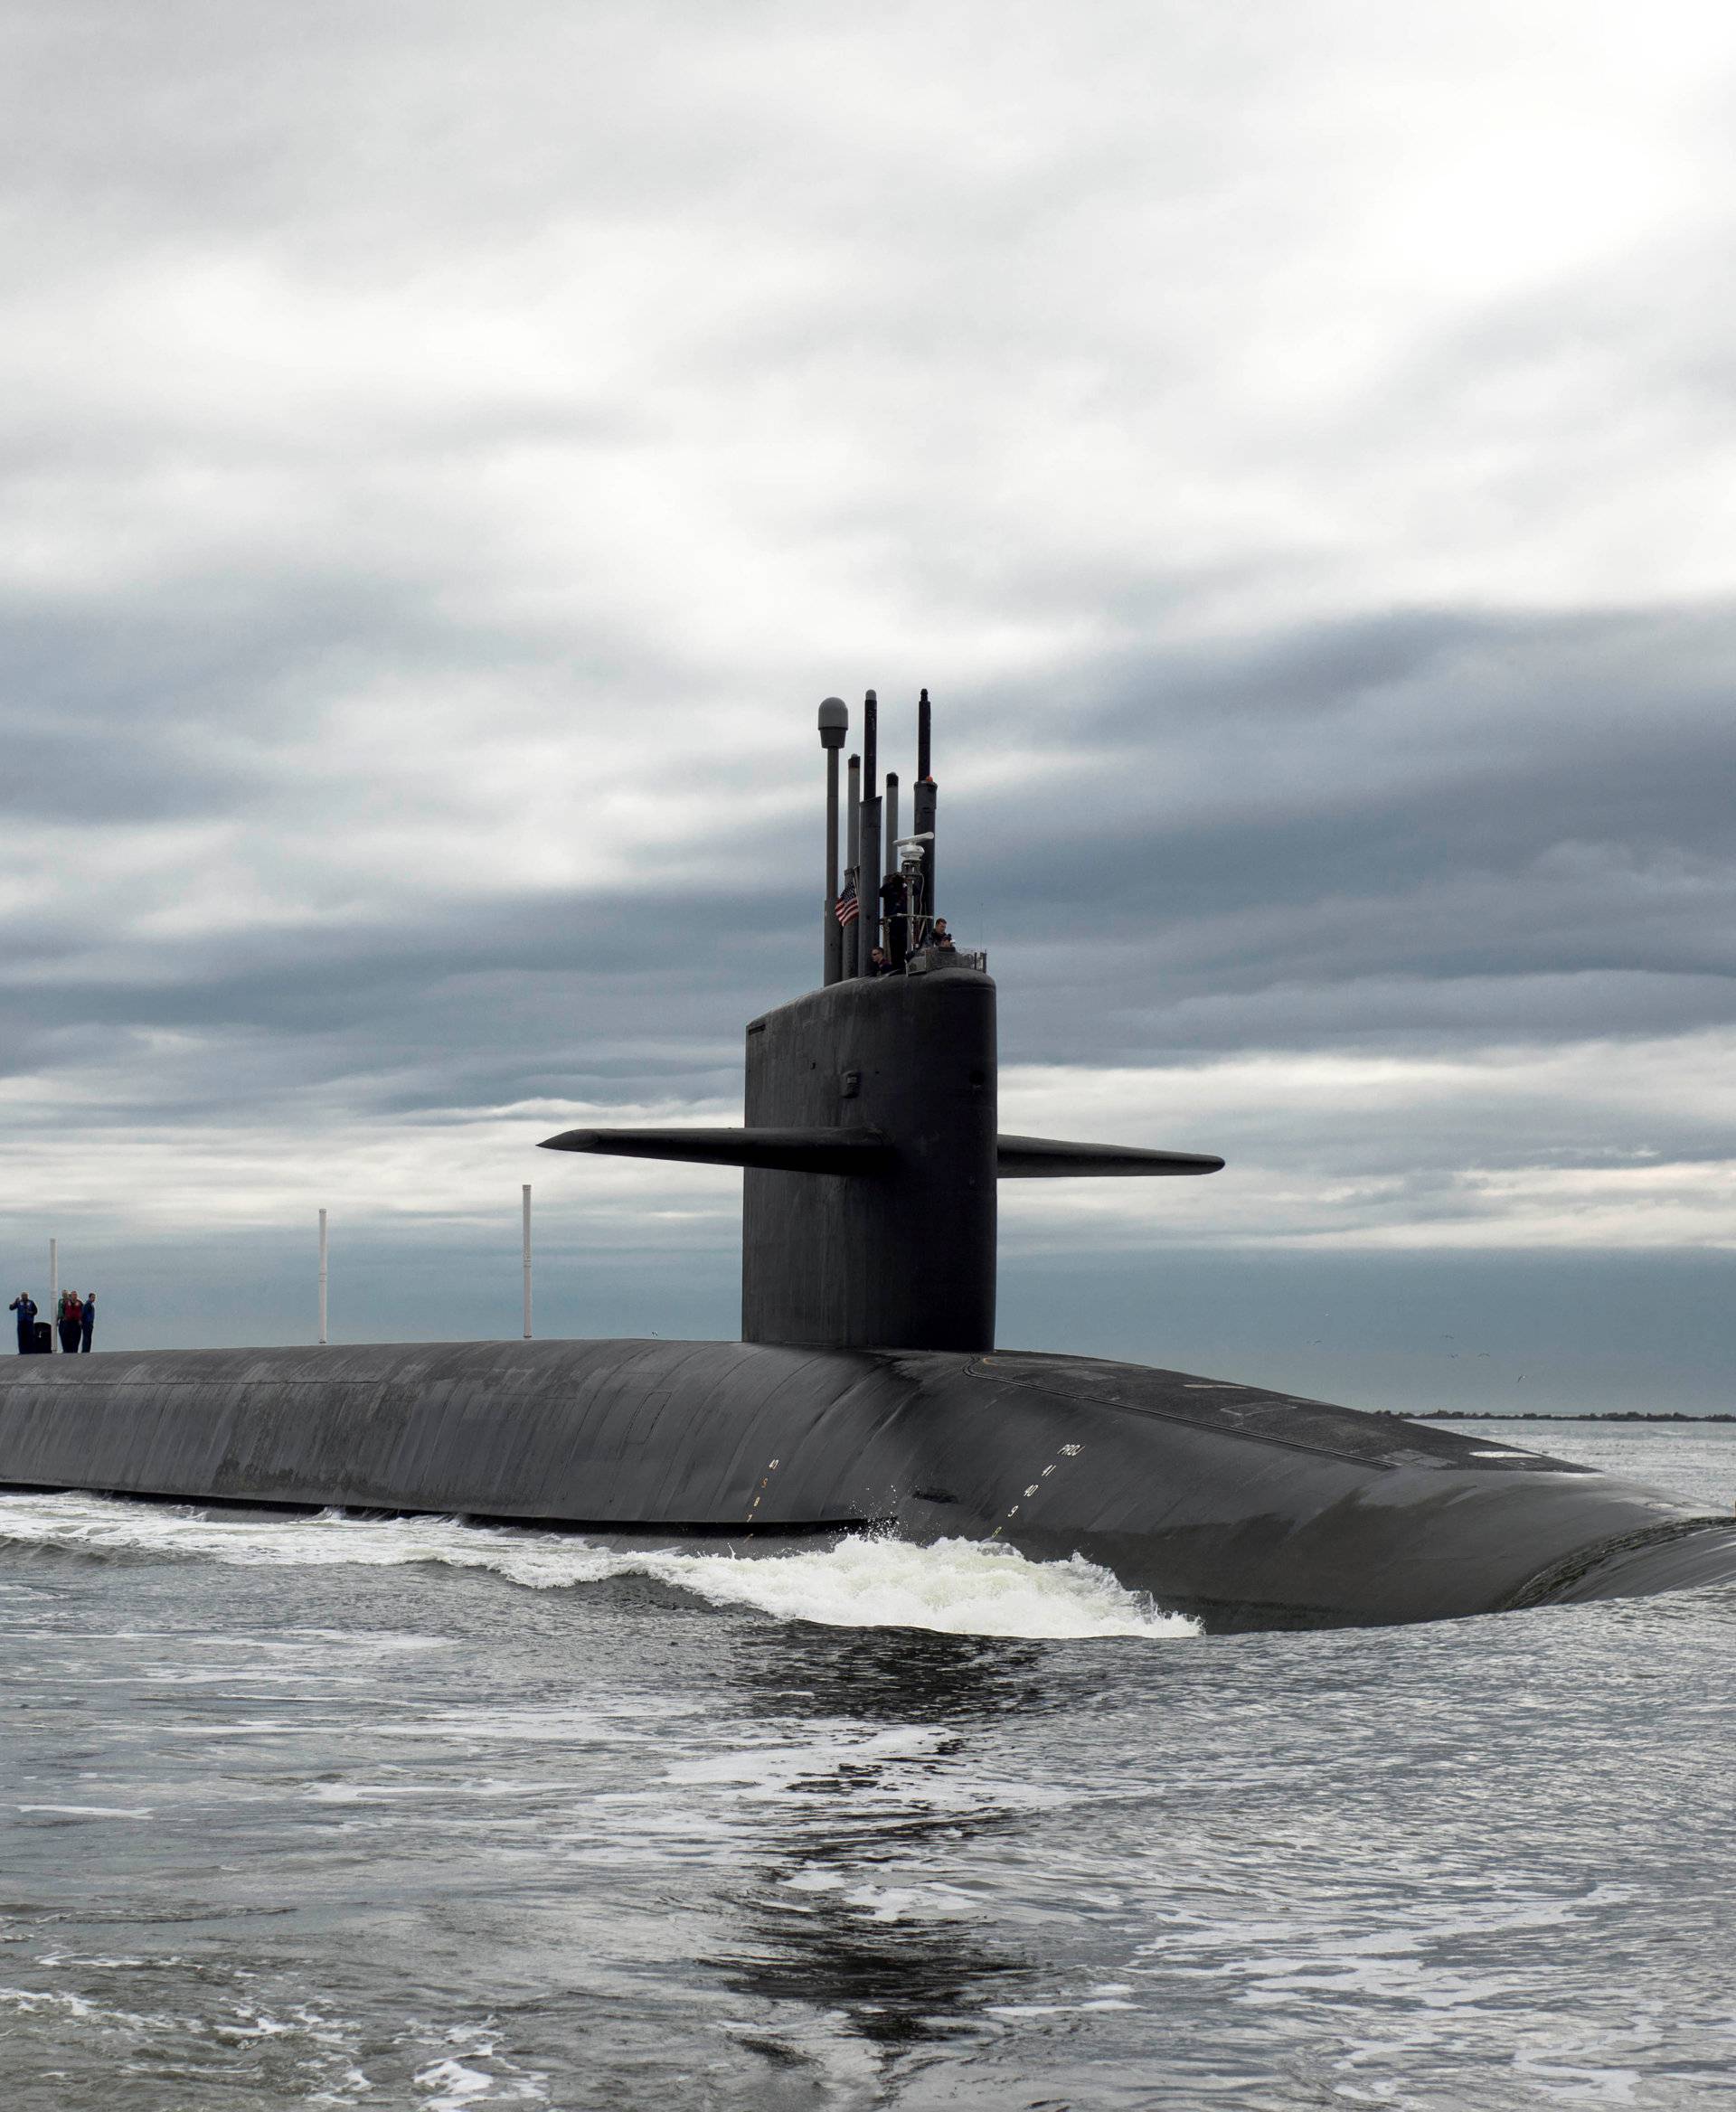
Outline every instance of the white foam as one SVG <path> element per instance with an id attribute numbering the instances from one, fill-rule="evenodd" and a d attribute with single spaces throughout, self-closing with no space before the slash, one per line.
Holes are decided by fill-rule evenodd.
<path id="1" fill-rule="evenodd" d="M 416 2073 L 416 2087 L 427 2093 L 429 2112 L 458 2112 L 458 2108 L 491 2095 L 495 2079 L 453 2058 L 450 2058 L 432 2063 Z"/>
<path id="2" fill-rule="evenodd" d="M 465 2112 L 483 2103 L 547 2104 L 547 2075 L 542 2071 L 523 2070 L 498 2051 L 498 2032 L 491 2025 L 479 2027 L 456 2027 L 444 2033 L 448 2046 L 456 2049 L 415 2071 L 414 2085 L 424 2093 L 424 2112 Z M 487 2069 L 473 2064 L 486 2061 Z"/>
<path id="3" fill-rule="evenodd" d="M 770 1555 L 607 1549 L 570 1535 L 470 1525 L 448 1518 L 363 1519 L 332 1512 L 311 1517 L 245 1517 L 83 1495 L 0 1496 L 0 1543 L 209 1560 L 247 1567 L 400 1566 L 421 1563 L 488 1570 L 528 1589 L 576 1588 L 625 1577 L 644 1577 L 721 1605 L 743 1607 L 779 1619 L 847 1627 L 911 1627 L 945 1633 L 1033 1639 L 1176 1638 L 1198 1634 L 1194 1622 L 1166 1613 L 1081 1557 L 1036 1563 L 1000 1543 L 955 1539 L 921 1546 L 882 1534 L 850 1537 L 828 1548 Z"/>
<path id="4" fill-rule="evenodd" d="M 999 1543 L 951 1539 L 922 1546 L 885 1535 L 849 1538 L 832 1549 L 750 1561 L 711 1555 L 675 1558 L 687 1566 L 676 1581 L 716 1602 L 747 1604 L 778 1617 L 844 1626 L 894 1626 L 1006 1637 L 1065 1638 L 1189 1636 L 1197 1633 L 1195 1623 L 1158 1611 L 1145 1596 L 1127 1590 L 1112 1574 L 1075 1556 L 1060 1562 L 1038 1563 Z"/>

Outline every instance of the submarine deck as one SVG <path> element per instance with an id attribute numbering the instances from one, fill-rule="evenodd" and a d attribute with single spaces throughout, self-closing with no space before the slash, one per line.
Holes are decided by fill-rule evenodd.
<path id="1" fill-rule="evenodd" d="M 770 1532 L 887 1525 L 914 1538 L 995 1537 L 1041 1560 L 1080 1554 L 1217 1628 L 1403 1621 L 1736 1576 L 1736 1527 L 1659 1494 L 1510 1445 L 1196 1374 L 1038 1353 L 811 1349 L 745 1343 L 603 1340 L 144 1352 L 18 1361 L 0 1370 L 0 1483 L 163 1498 L 439 1513 L 617 1531 Z"/>

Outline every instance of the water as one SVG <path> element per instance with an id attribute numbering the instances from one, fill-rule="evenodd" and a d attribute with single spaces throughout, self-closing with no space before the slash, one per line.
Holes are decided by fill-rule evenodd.
<path id="1" fill-rule="evenodd" d="M 854 1542 L 748 1560 L 716 1547 L 637 1551 L 429 1522 L 250 1518 L 69 1497 L 0 1497 L 0 1619 L 6 1660 L 0 1923 L 0 2099 L 10 2112 L 203 2112 L 203 2107 L 1654 2107 L 1736 2103 L 1730 1802 L 1736 1788 L 1736 1589 L 1401 1630 L 1206 1639 L 1082 1564 L 1038 1568 L 1004 1551 Z M 1474 1425 L 1725 1506 L 1736 1496 L 1736 1428 Z"/>

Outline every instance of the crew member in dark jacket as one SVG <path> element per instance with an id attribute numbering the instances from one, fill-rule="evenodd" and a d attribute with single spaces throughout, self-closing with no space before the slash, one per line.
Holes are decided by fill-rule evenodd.
<path id="1" fill-rule="evenodd" d="M 936 949 L 945 951 L 955 951 L 955 943 L 948 929 L 947 919 L 943 918 L 937 918 L 934 921 L 929 943 Z"/>
<path id="2" fill-rule="evenodd" d="M 20 1354 L 30 1353 L 33 1348 L 33 1328 L 38 1309 L 34 1302 L 27 1292 L 23 1292 L 14 1300 L 9 1308 L 17 1315 L 18 1350 Z"/>
<path id="3" fill-rule="evenodd" d="M 80 1348 L 83 1353 L 90 1353 L 93 1334 L 95 1293 L 88 1292 L 84 1297 L 81 1315 Z"/>

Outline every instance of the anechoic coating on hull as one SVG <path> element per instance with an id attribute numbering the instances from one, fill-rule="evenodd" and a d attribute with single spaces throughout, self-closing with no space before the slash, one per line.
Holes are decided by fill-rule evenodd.
<path id="1" fill-rule="evenodd" d="M 995 1537 L 1039 1560 L 1080 1553 L 1168 1605 L 1222 1627 L 1403 1622 L 1736 1576 L 1736 1528 L 1658 1494 L 1534 1454 L 1429 1427 L 1142 1366 L 1039 1354 L 815 1349 L 755 1344 L 596 1341 L 105 1353 L 66 1362 L 22 1358 L 0 1381 L 0 1483 L 175 1498 L 435 1512 L 632 1531 L 773 1532 L 888 1525 L 912 1538 Z"/>

